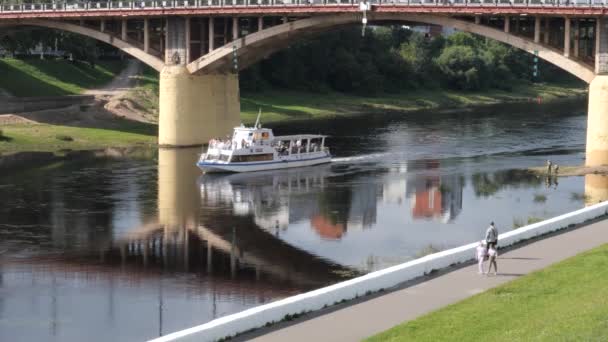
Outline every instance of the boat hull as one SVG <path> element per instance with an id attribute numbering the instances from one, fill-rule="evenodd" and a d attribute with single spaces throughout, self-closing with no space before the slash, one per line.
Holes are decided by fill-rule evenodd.
<path id="1" fill-rule="evenodd" d="M 271 170 L 284 169 L 298 167 L 303 167 L 327 163 L 331 162 L 331 155 L 328 154 L 324 156 L 314 158 L 297 160 L 289 160 L 265 162 L 237 163 L 198 162 L 197 165 L 204 173 L 218 173 L 222 172 L 227 173 L 251 172 Z"/>

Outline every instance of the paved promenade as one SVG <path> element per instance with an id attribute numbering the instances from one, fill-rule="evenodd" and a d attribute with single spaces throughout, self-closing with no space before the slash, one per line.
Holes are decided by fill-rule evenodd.
<path id="1" fill-rule="evenodd" d="M 604 220 L 571 231 L 540 240 L 500 254 L 498 261 L 499 274 L 495 276 L 482 276 L 477 274 L 477 265 L 467 266 L 423 282 L 399 289 L 374 298 L 351 305 L 345 305 L 337 310 L 327 310 L 321 313 L 309 315 L 293 322 L 279 324 L 272 328 L 259 330 L 254 333 L 243 335 L 235 340 L 247 340 L 267 342 L 274 341 L 288 342 L 305 341 L 358 341 L 403 322 L 420 316 L 512 280 L 608 242 L 608 220 Z"/>

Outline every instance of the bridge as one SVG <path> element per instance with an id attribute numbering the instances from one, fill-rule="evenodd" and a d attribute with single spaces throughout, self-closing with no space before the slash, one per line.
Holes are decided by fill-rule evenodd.
<path id="1" fill-rule="evenodd" d="M 160 72 L 159 145 L 164 146 L 199 146 L 213 137 L 228 134 L 240 121 L 238 72 L 305 37 L 342 26 L 360 23 L 364 17 L 372 25 L 397 23 L 407 25 L 419 23 L 446 26 L 499 41 L 534 54 L 590 84 L 589 97 L 586 165 L 608 164 L 608 41 L 608 0 L 376 0 L 370 3 L 359 3 L 351 0 L 143 0 L 137 1 L 66 2 L 57 1 L 41 4 L 6 4 L 0 6 L 0 28 L 33 26 L 68 31 L 96 39 L 120 49 Z"/>

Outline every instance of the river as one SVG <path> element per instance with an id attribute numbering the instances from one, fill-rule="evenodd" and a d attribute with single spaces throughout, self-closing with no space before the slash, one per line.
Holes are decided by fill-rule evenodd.
<path id="1" fill-rule="evenodd" d="M 0 171 L 0 341 L 127 341 L 147 339 L 206 322 L 218 317 L 410 260 L 433 252 L 480 240 L 490 221 L 494 221 L 501 233 L 527 223 L 571 211 L 602 199 L 608 184 L 602 176 L 566 177 L 555 181 L 516 170 L 545 164 L 547 159 L 560 165 L 583 164 L 586 122 L 583 104 L 549 106 L 523 105 L 491 107 L 471 112 L 366 115 L 353 118 L 273 126 L 276 134 L 325 133 L 335 158 L 331 164 L 287 171 L 224 175 L 203 175 L 193 166 L 199 149 L 159 150 L 153 158 L 85 158 Z"/>

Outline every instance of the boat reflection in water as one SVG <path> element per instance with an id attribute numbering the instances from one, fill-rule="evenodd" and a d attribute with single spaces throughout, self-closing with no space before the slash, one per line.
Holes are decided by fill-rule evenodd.
<path id="1" fill-rule="evenodd" d="M 417 227 L 407 223 L 414 221 L 452 222 L 462 210 L 462 198 L 463 180 L 461 176 L 441 175 L 438 170 L 439 162 L 425 161 L 415 165 L 409 174 L 405 165 L 372 173 L 364 173 L 339 164 L 244 174 L 221 175 L 205 174 L 199 178 L 202 203 L 205 213 L 201 217 L 201 226 L 236 226 L 242 229 L 240 221 L 249 218 L 256 226 L 295 247 L 305 250 L 326 260 L 364 272 L 376 270 L 414 257 L 416 252 L 428 246 L 429 235 L 419 232 Z M 401 256 L 388 258 L 378 255 L 387 239 L 401 248 L 406 246 Z M 390 215 L 390 222 L 378 223 L 378 209 Z M 392 219 L 393 214 L 401 215 L 408 210 L 408 201 L 411 212 L 410 218 L 402 217 L 396 222 Z M 374 233 L 370 231 L 374 226 L 383 231 Z M 214 222 L 219 216 L 223 216 L 221 224 Z M 406 233 L 411 230 L 417 233 L 410 235 Z"/>

